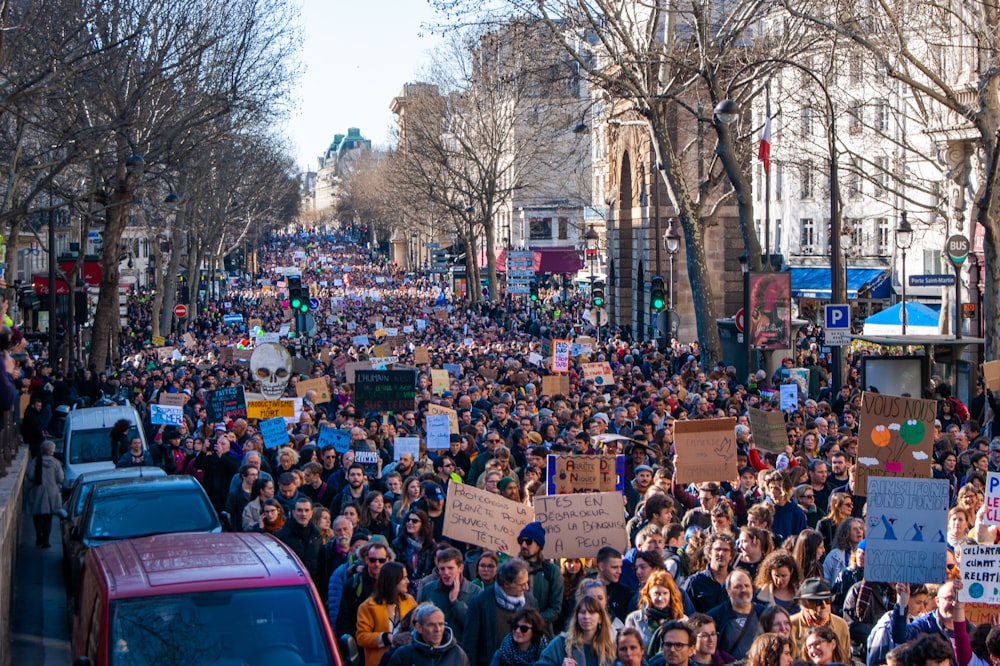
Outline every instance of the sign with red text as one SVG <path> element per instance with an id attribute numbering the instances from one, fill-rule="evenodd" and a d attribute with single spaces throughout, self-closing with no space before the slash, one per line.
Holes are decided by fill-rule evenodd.
<path id="1" fill-rule="evenodd" d="M 561 495 L 565 494 L 607 492 L 616 491 L 620 493 L 624 490 L 624 456 L 558 454 L 547 456 L 547 495 Z"/>
<path id="2" fill-rule="evenodd" d="M 985 514 L 983 520 L 984 524 L 995 525 L 1000 525 L 1000 473 L 993 472 L 989 472 L 987 476 L 987 481 L 985 491 Z"/>

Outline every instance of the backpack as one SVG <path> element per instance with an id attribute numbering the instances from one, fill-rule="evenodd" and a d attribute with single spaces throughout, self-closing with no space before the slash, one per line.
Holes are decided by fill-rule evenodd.
<path id="1" fill-rule="evenodd" d="M 955 397 L 949 397 L 948 400 L 951 405 L 954 412 L 963 423 L 969 419 L 969 411 L 965 405 Z"/>

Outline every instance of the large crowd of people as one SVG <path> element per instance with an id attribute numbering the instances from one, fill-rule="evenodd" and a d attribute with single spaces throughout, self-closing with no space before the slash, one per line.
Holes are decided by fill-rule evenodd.
<path id="1" fill-rule="evenodd" d="M 40 450 L 56 406 L 111 397 L 128 399 L 143 416 L 150 452 L 113 429 L 108 455 L 118 466 L 159 465 L 169 473 L 196 475 L 232 530 L 271 532 L 298 554 L 326 604 L 330 625 L 366 666 L 413 664 L 443 666 L 781 665 L 1000 665 L 1000 628 L 967 622 L 954 557 L 938 583 L 898 584 L 865 580 L 865 502 L 853 484 L 862 389 L 858 373 L 862 351 L 849 355 L 844 386 L 831 386 L 818 329 L 805 328 L 779 369 L 740 378 L 732 366 L 701 367 L 698 341 L 658 344 L 631 340 L 626 331 L 590 326 L 587 300 L 574 290 L 544 289 L 537 304 L 521 296 L 467 307 L 438 276 L 409 272 L 364 249 L 350 234 L 295 233 L 258 249 L 260 272 L 234 279 L 225 294 L 164 341 L 173 353 L 151 347 L 151 301 L 134 294 L 128 310 L 132 326 L 120 338 L 125 361 L 117 371 L 52 368 L 44 358 L 12 372 L 31 401 L 21 421 L 25 443 Z M 621 454 L 626 459 L 622 508 L 629 525 L 619 545 L 603 547 L 584 560 L 547 557 L 545 526 L 531 522 L 519 532 L 517 552 L 497 552 L 443 535 L 448 486 L 462 482 L 528 505 L 545 492 L 548 454 Z M 958 402 L 945 382 L 912 390 L 938 402 L 933 473 L 952 487 L 947 540 L 952 554 L 968 543 L 996 543 L 998 530 L 983 523 L 986 474 L 1000 471 L 1000 437 L 992 439 L 995 399 L 984 386 L 968 406 Z M 296 318 L 310 329 L 282 339 L 297 360 L 285 394 L 295 398 L 297 382 L 323 378 L 330 396 L 307 391 L 281 445 L 267 447 L 255 418 L 209 420 L 205 399 L 215 389 L 242 386 L 251 395 L 260 389 L 240 349 L 252 349 L 260 332 L 296 331 Z M 735 478 L 689 485 L 676 482 L 672 429 L 677 421 L 733 416 L 740 468 Z M 359 410 L 342 364 L 368 360 L 384 353 L 417 373 L 413 407 L 401 411 Z M 809 367 L 811 380 L 786 416 L 786 451 L 756 449 L 747 409 L 778 410 L 778 385 L 789 382 L 791 367 Z M 546 395 L 542 386 L 552 364 L 543 354 L 543 339 L 590 339 L 569 362 L 569 391 Z M 445 450 L 426 449 L 427 416 L 433 404 L 454 409 L 460 426 Z M 292 271 L 320 304 L 307 318 L 294 317 L 284 303 L 279 283 Z M 185 394 L 182 426 L 153 425 L 149 408 L 165 393 Z M 584 380 L 580 363 L 608 361 L 615 382 Z M 349 449 L 319 442 L 322 428 L 348 432 Z M 393 443 L 400 437 L 420 437 L 419 452 L 396 455 Z M 431 369 L 449 369 L 448 387 L 434 389 Z M 361 451 L 378 453 L 377 470 L 356 460 Z"/>

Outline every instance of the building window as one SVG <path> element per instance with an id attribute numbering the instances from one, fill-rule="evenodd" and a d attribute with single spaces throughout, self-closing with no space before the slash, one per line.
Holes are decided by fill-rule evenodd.
<path id="1" fill-rule="evenodd" d="M 800 199 L 811 199 L 814 195 L 814 188 L 812 168 L 812 164 L 808 163 L 800 167 Z"/>
<path id="2" fill-rule="evenodd" d="M 776 218 L 774 224 L 774 246 L 773 251 L 780 254 L 782 251 L 782 222 L 780 218 Z"/>
<path id="3" fill-rule="evenodd" d="M 558 217 L 558 240 L 567 240 L 568 238 L 569 219 L 565 217 Z"/>
<path id="4" fill-rule="evenodd" d="M 887 100 L 883 99 L 877 101 L 876 105 L 877 113 L 876 123 L 879 133 L 885 133 L 889 132 L 890 117 L 889 114 L 889 105 Z"/>
<path id="5" fill-rule="evenodd" d="M 875 183 L 875 197 L 884 197 L 888 186 L 889 172 L 889 162 L 888 157 L 884 156 L 875 157 L 875 172 L 873 176 Z"/>
<path id="6" fill-rule="evenodd" d="M 856 53 L 850 56 L 849 65 L 849 71 L 850 83 L 853 85 L 860 85 L 863 80 L 863 69 L 861 55 Z"/>
<path id="7" fill-rule="evenodd" d="M 863 103 L 859 101 L 855 101 L 850 104 L 848 111 L 849 113 L 849 134 L 860 134 L 862 130 L 863 118 Z"/>
<path id="8" fill-rule="evenodd" d="M 550 240 L 552 237 L 552 218 L 548 217 L 542 218 L 537 218 L 533 217 L 529 218 L 530 240 Z"/>
<path id="9" fill-rule="evenodd" d="M 881 256 L 886 256 L 890 254 L 890 233 L 889 222 L 887 218 L 876 218 L 876 226 L 878 253 Z"/>
<path id="10" fill-rule="evenodd" d="M 852 199 L 856 199 L 860 198 L 862 192 L 861 173 L 861 166 L 857 158 L 852 158 L 850 170 L 847 177 L 847 183 L 848 197 Z"/>
<path id="11" fill-rule="evenodd" d="M 937 275 L 943 273 L 942 264 L 942 252 L 938 249 L 923 249 L 923 274 Z"/>
<path id="12" fill-rule="evenodd" d="M 813 219 L 808 218 L 804 218 L 800 220 L 800 249 L 803 254 L 812 254 L 814 250 L 815 230 Z"/>
<path id="13" fill-rule="evenodd" d="M 783 168 L 781 164 L 774 165 L 775 179 L 775 183 L 774 198 L 779 201 L 782 199 L 783 177 Z M 772 159 L 772 166 L 774 163 Z"/>
<path id="14" fill-rule="evenodd" d="M 800 135 L 803 137 L 808 137 L 813 135 L 813 109 L 806 107 L 801 110 L 800 119 Z"/>

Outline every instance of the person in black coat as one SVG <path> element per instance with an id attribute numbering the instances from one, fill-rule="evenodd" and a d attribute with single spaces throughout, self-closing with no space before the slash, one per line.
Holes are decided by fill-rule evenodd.
<path id="1" fill-rule="evenodd" d="M 238 473 L 240 465 L 238 460 L 229 455 L 230 444 L 228 438 L 220 435 L 214 446 L 205 448 L 196 458 L 194 462 L 194 468 L 203 472 L 204 477 L 202 483 L 216 511 L 221 513 L 224 509 L 228 497 L 230 481 L 234 475 Z"/>
<path id="2" fill-rule="evenodd" d="M 312 521 L 313 505 L 310 499 L 303 497 L 296 502 L 289 520 L 275 533 L 276 537 L 292 549 L 305 566 L 311 577 L 325 605 L 328 579 L 326 575 L 322 536 L 316 526 Z"/>
<path id="3" fill-rule="evenodd" d="M 22 438 L 23 442 L 29 446 L 29 451 L 32 458 L 38 457 L 41 453 L 41 445 L 44 440 L 44 433 L 41 416 L 42 404 L 41 399 L 33 396 L 22 418 L 21 429 Z"/>

